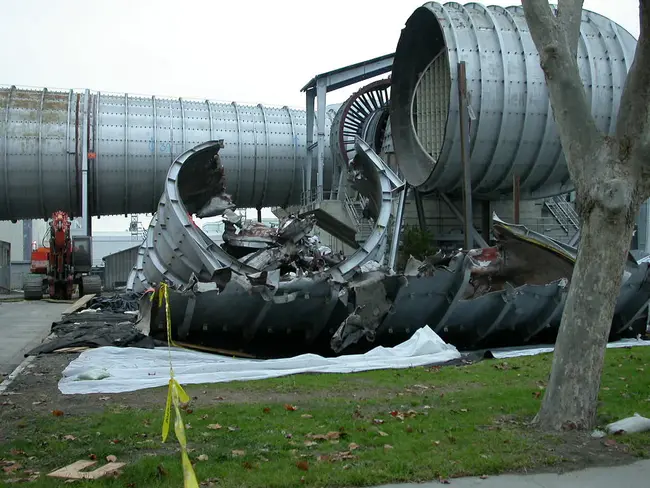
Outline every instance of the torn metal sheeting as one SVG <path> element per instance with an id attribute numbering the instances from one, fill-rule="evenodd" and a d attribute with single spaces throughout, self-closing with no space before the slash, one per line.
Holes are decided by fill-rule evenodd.
<path id="1" fill-rule="evenodd" d="M 513 226 L 495 218 L 494 231 L 499 243 L 494 247 L 436 254 L 423 262 L 409 261 L 405 274 L 396 274 L 382 264 L 392 209 L 405 185 L 367 143 L 357 137 L 349 176 L 368 202 L 366 209 L 375 224 L 368 239 L 347 259 L 333 254 L 309 234 L 314 225 L 313 220 L 287 216 L 276 229 L 244 220 L 229 208 L 222 211 L 226 228 L 223 247 L 214 243 L 191 221 L 191 215 L 225 193 L 225 176 L 217 158 L 222 141 L 204 143 L 178 157 L 169 169 L 164 192 L 129 281 L 128 289 L 145 289 L 165 281 L 170 287 L 171 316 L 174 339 L 202 346 L 241 351 L 264 357 L 277 357 L 309 352 L 325 355 L 356 352 L 378 345 L 397 345 L 410 337 L 417 330 L 428 324 L 443 340 L 462 349 L 516 345 L 535 342 L 553 342 L 558 329 L 577 250 L 520 226 Z M 645 331 L 649 293 L 647 264 L 638 265 L 632 258 L 628 263 L 612 329 L 612 338 L 634 336 Z M 163 340 L 166 333 L 164 314 L 154 302 L 144 316 L 150 317 L 150 334 Z"/>
<path id="2" fill-rule="evenodd" d="M 219 160 L 219 151 L 224 145 L 223 141 L 211 141 L 197 146 L 179 156 L 170 166 L 157 212 L 153 217 L 133 270 L 127 282 L 127 290 L 141 291 L 164 281 L 177 290 L 186 290 L 192 276 L 203 282 L 213 281 L 216 273 L 223 282 L 223 269 L 229 269 L 231 273 L 247 276 L 266 270 L 280 269 L 284 279 L 288 280 L 307 274 L 325 271 L 335 280 L 343 280 L 355 273 L 365 264 L 381 258 L 385 248 L 391 211 L 398 192 L 404 189 L 404 184 L 367 144 L 357 139 L 359 153 L 352 172 L 374 206 L 375 225 L 368 239 L 350 256 L 335 255 L 327 248 L 319 245 L 317 238 L 309 235 L 314 226 L 314 219 L 289 216 L 281 221 L 277 230 L 258 223 L 244 222 L 230 207 L 222 211 L 225 227 L 223 246 L 217 245 L 194 224 L 191 215 L 206 208 L 217 196 L 226 199 L 225 174 Z"/>
<path id="3" fill-rule="evenodd" d="M 392 346 L 403 341 L 427 324 L 445 341 L 461 349 L 510 346 L 531 343 L 553 343 L 557 334 L 569 285 L 575 253 L 522 228 L 497 222 L 499 239 L 497 247 L 436 255 L 428 263 L 410 259 L 408 274 L 392 274 L 377 263 L 369 263 L 347 278 L 336 280 L 326 271 L 306 277 L 277 282 L 277 287 L 256 285 L 253 279 L 232 273 L 231 280 L 222 288 L 170 291 L 172 325 L 177 337 L 186 342 L 245 351 L 261 357 L 276 357 L 308 352 L 331 355 L 366 350 L 377 345 Z M 634 337 L 645 332 L 650 286 L 648 263 L 637 264 L 630 262 L 617 304 L 610 339 Z M 153 312 L 152 334 L 165 334 L 164 314 L 156 308 Z"/>

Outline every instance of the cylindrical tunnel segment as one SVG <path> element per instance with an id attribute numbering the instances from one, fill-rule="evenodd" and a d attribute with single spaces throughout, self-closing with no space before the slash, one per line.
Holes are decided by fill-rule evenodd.
<path id="1" fill-rule="evenodd" d="M 86 91 L 82 92 L 12 89 L 0 88 L 0 195 L 0 220 L 9 220 L 48 217 L 54 210 L 64 210 L 76 216 L 81 214 L 82 155 L 88 151 L 89 209 L 92 216 L 155 212 L 161 196 L 167 172 L 174 159 L 189 149 L 207 141 L 223 139 L 226 147 L 220 153 L 226 173 L 228 191 L 239 208 L 259 208 L 300 204 L 305 168 L 306 140 L 306 111 L 282 107 L 252 106 L 185 99 L 167 99 Z M 325 191 L 330 190 L 332 178 L 331 153 L 325 147 Z M 332 114 L 327 114 L 325 132 L 330 130 Z M 315 185 L 317 165 L 312 164 L 312 181 Z"/>
<path id="2" fill-rule="evenodd" d="M 413 12 L 401 34 L 393 63 L 390 112 L 393 142 L 399 167 L 409 183 L 425 193 L 437 190 L 454 193 L 462 188 L 457 63 L 465 60 L 469 105 L 474 116 L 470 129 L 470 155 L 472 191 L 477 198 L 496 199 L 512 190 L 513 175 L 519 176 L 522 198 L 537 198 L 563 193 L 573 189 L 557 132 L 537 51 L 528 29 L 522 7 L 483 6 L 475 3 L 465 4 L 428 2 Z M 605 133 L 613 133 L 625 79 L 633 61 L 636 45 L 634 37 L 614 22 L 596 13 L 583 10 L 578 55 L 579 70 L 596 124 Z"/>

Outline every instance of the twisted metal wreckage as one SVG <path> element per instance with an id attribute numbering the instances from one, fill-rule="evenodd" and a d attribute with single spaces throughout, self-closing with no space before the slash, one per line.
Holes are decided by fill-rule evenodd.
<path id="1" fill-rule="evenodd" d="M 0 88 L 0 170 L 0 220 L 45 218 L 58 209 L 80 218 L 81 232 L 91 235 L 90 217 L 155 212 L 129 281 L 129 289 L 139 292 L 164 281 L 171 285 L 171 316 L 176 337 L 187 342 L 275 356 L 310 351 L 328 354 L 399 343 L 427 324 L 447 341 L 461 348 L 552 341 L 560 320 L 576 250 L 523 228 L 495 220 L 496 246 L 437 255 L 423 263 L 411 260 L 403 273 L 394 272 L 407 184 L 421 195 L 440 193 L 441 199 L 458 200 L 466 183 L 460 158 L 461 145 L 458 62 L 465 62 L 467 87 L 472 117 L 468 135 L 471 196 L 491 202 L 513 192 L 513 175 L 519 175 L 522 200 L 562 195 L 573 189 L 552 114 L 537 53 L 520 6 L 507 7 L 429 2 L 414 10 L 401 33 L 395 53 L 317 76 L 306 86 L 308 110 L 107 93 Z M 619 25 L 600 15 L 583 9 L 577 60 L 595 123 L 605 133 L 612 133 L 626 75 L 634 58 L 636 40 Z M 316 213 L 302 212 L 283 220 L 278 230 L 243 221 L 232 210 L 239 208 L 302 208 L 305 195 L 312 206 L 312 191 L 323 201 L 353 204 L 373 228 L 366 238 L 321 220 L 319 226 L 355 249 L 345 258 L 331 252 L 310 235 Z M 611 337 L 638 335 L 645 329 L 649 294 L 647 266 L 629 259 L 616 310 Z M 342 71 L 353 69 L 357 83 L 390 72 L 391 78 L 368 83 L 339 107 L 325 105 L 326 91 L 343 86 Z M 192 221 L 192 217 L 223 216 L 226 228 L 222 247 L 210 240 Z M 151 334 L 165 334 L 155 302 L 149 311 Z M 231 181 L 232 199 L 225 191 L 225 176 Z M 343 181 L 349 168 L 352 184 Z"/>
<path id="2" fill-rule="evenodd" d="M 332 254 L 309 235 L 314 221 L 292 217 L 283 220 L 277 229 L 243 222 L 233 211 L 234 203 L 225 190 L 224 172 L 218 153 L 224 142 L 207 142 L 181 155 L 169 171 L 166 188 L 129 281 L 129 288 L 140 291 L 164 281 L 170 285 L 170 311 L 176 341 L 243 351 L 261 356 L 279 356 L 308 351 L 326 354 L 363 350 L 373 345 L 394 345 L 407 339 L 419 328 L 428 325 L 446 341 L 460 348 L 477 348 L 553 341 L 557 332 L 577 250 L 524 228 L 495 219 L 494 231 L 498 244 L 494 247 L 437 254 L 423 262 L 411 258 L 402 274 L 380 264 L 382 249 L 389 236 L 391 208 L 404 194 L 405 185 L 365 142 L 358 138 L 350 175 L 355 189 L 368 198 L 370 218 L 376 223 L 371 236 L 362 247 L 346 259 Z M 646 329 L 650 284 L 647 263 L 639 264 L 629 256 L 610 338 L 635 337 Z M 206 216 L 222 215 L 227 223 L 223 248 L 211 241 L 192 221 L 190 215 Z M 166 317 L 154 301 L 145 313 L 153 336 L 166 334 Z"/>

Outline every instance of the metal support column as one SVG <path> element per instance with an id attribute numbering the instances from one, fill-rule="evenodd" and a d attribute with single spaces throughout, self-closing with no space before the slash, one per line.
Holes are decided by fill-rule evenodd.
<path id="1" fill-rule="evenodd" d="M 394 219 L 394 226 L 392 235 L 388 265 L 391 270 L 395 271 L 397 257 L 397 253 L 399 246 L 402 226 L 403 212 L 405 204 L 406 196 L 408 189 L 408 185 L 405 185 L 400 194 Z"/>
<path id="2" fill-rule="evenodd" d="M 316 91 L 312 89 L 306 91 L 306 156 L 303 189 L 307 198 L 307 202 L 311 200 L 310 194 L 311 194 L 312 177 L 313 169 L 313 160 L 314 126 L 315 102 Z"/>
<path id="3" fill-rule="evenodd" d="M 32 220 L 23 220 L 23 260 L 27 261 L 31 261 L 32 244 L 33 238 L 32 224 Z"/>
<path id="4" fill-rule="evenodd" d="M 465 249 L 471 249 L 475 243 L 472 234 L 473 224 L 471 180 L 469 153 L 470 146 L 469 141 L 468 114 L 466 76 L 466 66 L 464 60 L 458 64 L 458 94 L 459 100 L 461 145 L 460 143 L 462 165 L 463 169 L 463 191 L 464 213 L 464 243 Z"/>
<path id="5" fill-rule="evenodd" d="M 262 217 L 261 208 L 257 208 L 257 222 L 260 223 L 262 222 Z"/>
<path id="6" fill-rule="evenodd" d="M 466 230 L 469 226 L 469 234 L 472 239 L 472 243 L 476 242 L 479 246 L 484 247 L 489 247 L 488 244 L 474 227 L 472 222 L 467 223 L 463 215 L 453 203 L 445 193 L 439 192 L 438 193 L 440 197 L 464 226 Z"/>
<path id="7" fill-rule="evenodd" d="M 520 178 L 518 174 L 513 174 L 513 218 L 514 224 L 520 224 Z"/>
<path id="8" fill-rule="evenodd" d="M 83 110 L 81 114 L 82 119 L 80 122 L 82 142 L 81 147 L 82 168 L 81 189 L 81 227 L 82 235 L 91 236 L 90 223 L 91 217 L 89 214 L 89 203 L 88 199 L 89 195 L 88 188 L 89 183 L 88 148 L 88 123 L 89 102 L 90 94 L 89 90 L 85 90 L 83 101 Z"/>
<path id="9" fill-rule="evenodd" d="M 317 198 L 319 202 L 323 200 L 324 170 L 325 144 L 325 130 L 326 108 L 326 80 L 319 80 L 317 83 L 317 91 L 316 95 L 317 101 L 317 164 Z"/>
<path id="10" fill-rule="evenodd" d="M 420 231 L 425 232 L 426 230 L 426 221 L 423 204 L 422 197 L 418 190 L 415 188 L 412 189 L 416 206 L 416 209 Z"/>

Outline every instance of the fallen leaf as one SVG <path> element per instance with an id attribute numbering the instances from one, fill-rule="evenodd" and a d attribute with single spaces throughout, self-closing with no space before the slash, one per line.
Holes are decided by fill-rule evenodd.
<path id="1" fill-rule="evenodd" d="M 404 420 L 405 416 L 402 412 L 396 411 L 392 411 L 390 412 L 392 416 L 400 420 Z"/>
<path id="2" fill-rule="evenodd" d="M 96 460 L 97 458 L 98 457 L 94 454 L 90 454 L 89 457 L 90 460 Z"/>
<path id="3" fill-rule="evenodd" d="M 285 438 L 289 439 L 293 439 L 291 438 L 293 437 L 291 433 L 287 433 L 286 435 L 285 433 Z"/>
<path id="4" fill-rule="evenodd" d="M 480 479 L 484 480 L 488 478 L 488 475 L 482 475 L 481 474 Z"/>
<path id="5" fill-rule="evenodd" d="M 264 407 L 263 409 L 263 413 L 267 414 L 271 412 L 271 409 L 268 407 Z"/>
<path id="6" fill-rule="evenodd" d="M 214 399 L 218 401 L 223 401 L 224 399 L 224 397 L 220 396 L 218 396 Z"/>
<path id="7" fill-rule="evenodd" d="M 450 481 L 447 479 L 440 478 L 439 481 L 439 483 L 444 484 L 450 484 Z"/>
<path id="8" fill-rule="evenodd" d="M 209 429 L 216 430 L 223 428 L 222 427 L 221 425 L 217 423 L 218 424 L 210 424 L 206 427 Z"/>
<path id="9" fill-rule="evenodd" d="M 115 462 L 117 461 L 117 457 L 114 455 L 110 455 L 106 456 L 106 461 L 109 462 Z"/>
<path id="10" fill-rule="evenodd" d="M 359 448 L 359 445 L 355 443 L 350 443 L 348 447 L 350 451 L 355 450 Z"/>
<path id="11" fill-rule="evenodd" d="M 327 433 L 326 436 L 328 440 L 335 440 L 339 439 L 341 435 L 340 432 L 333 431 Z"/>
<path id="12" fill-rule="evenodd" d="M 437 446 L 440 445 L 440 441 L 434 441 L 433 444 Z"/>
<path id="13" fill-rule="evenodd" d="M 309 419 L 313 418 L 313 416 L 309 414 L 303 414 L 302 413 L 301 418 Z"/>
<path id="14" fill-rule="evenodd" d="M 309 468 L 309 463 L 306 461 L 300 461 L 296 463 L 296 465 L 300 470 L 307 471 Z"/>
<path id="15" fill-rule="evenodd" d="M 237 426 L 229 426 L 228 429 L 229 431 L 234 432 L 238 431 L 241 429 Z"/>
<path id="16" fill-rule="evenodd" d="M 380 436 L 384 436 L 384 437 L 389 435 L 389 434 L 380 430 L 377 431 Z"/>
<path id="17" fill-rule="evenodd" d="M 206 420 L 208 417 L 208 415 L 206 414 L 204 415 L 203 415 L 199 418 L 202 420 Z"/>
<path id="18" fill-rule="evenodd" d="M 246 461 L 242 463 L 242 467 L 243 467 L 248 470 L 252 470 L 253 468 L 253 466 L 250 462 Z"/>
<path id="19" fill-rule="evenodd" d="M 12 456 L 25 455 L 26 455 L 26 452 L 22 450 L 16 449 L 11 449 L 10 453 L 11 453 Z"/>
<path id="20" fill-rule="evenodd" d="M 111 443 L 116 444 L 120 443 L 120 440 L 118 439 L 114 439 L 110 441 Z"/>
<path id="21" fill-rule="evenodd" d="M 318 444 L 317 443 L 313 441 L 307 440 L 305 442 L 304 440 L 304 445 L 308 447 L 310 447 Z"/>
<path id="22" fill-rule="evenodd" d="M 164 477 L 168 475 L 168 471 L 164 468 L 163 464 L 159 464 L 157 467 L 157 473 L 158 477 Z"/>
<path id="23" fill-rule="evenodd" d="M 63 416 L 64 414 L 64 412 L 60 410 L 53 410 L 52 413 L 53 415 L 58 417 L 59 416 Z"/>
<path id="24" fill-rule="evenodd" d="M 384 420 L 380 419 L 373 419 L 373 424 L 378 424 L 376 425 L 383 424 L 384 422 Z"/>
<path id="25" fill-rule="evenodd" d="M 284 407 L 287 411 L 295 411 L 299 408 L 298 407 L 293 405 L 287 404 L 285 404 Z"/>
<path id="26" fill-rule="evenodd" d="M 465 413 L 468 412 L 468 409 L 464 408 L 461 408 L 460 411 Z"/>
<path id="27" fill-rule="evenodd" d="M 73 441 L 76 440 L 76 437 L 72 435 L 66 435 L 62 438 L 65 440 Z"/>
<path id="28" fill-rule="evenodd" d="M 16 462 L 11 462 L 14 464 L 11 464 L 2 468 L 5 473 L 11 473 L 15 471 L 20 468 L 21 468 L 21 464 L 20 464 Z"/>
<path id="29" fill-rule="evenodd" d="M 39 405 L 45 403 L 42 401 L 35 401 L 31 403 L 33 404 L 31 405 Z"/>
<path id="30" fill-rule="evenodd" d="M 244 450 L 232 450 L 232 454 L 234 457 L 238 457 L 246 455 Z"/>
<path id="31" fill-rule="evenodd" d="M 541 395 L 541 392 L 537 391 L 539 392 L 533 392 L 532 394 L 534 398 L 539 399 Z"/>
<path id="32" fill-rule="evenodd" d="M 99 400 L 102 401 L 106 401 L 110 399 L 111 398 L 107 396 L 106 396 L 99 397 Z"/>
<path id="33" fill-rule="evenodd" d="M 393 446 L 388 444 L 385 444 L 383 447 L 385 451 L 393 449 Z"/>
<path id="34" fill-rule="evenodd" d="M 613 439 L 608 439 L 604 441 L 604 443 L 605 445 L 610 447 L 618 445 L 617 444 L 617 442 Z"/>
<path id="35" fill-rule="evenodd" d="M 203 454 L 202 454 L 197 457 L 198 461 L 207 461 L 209 459 L 207 455 Z"/>

